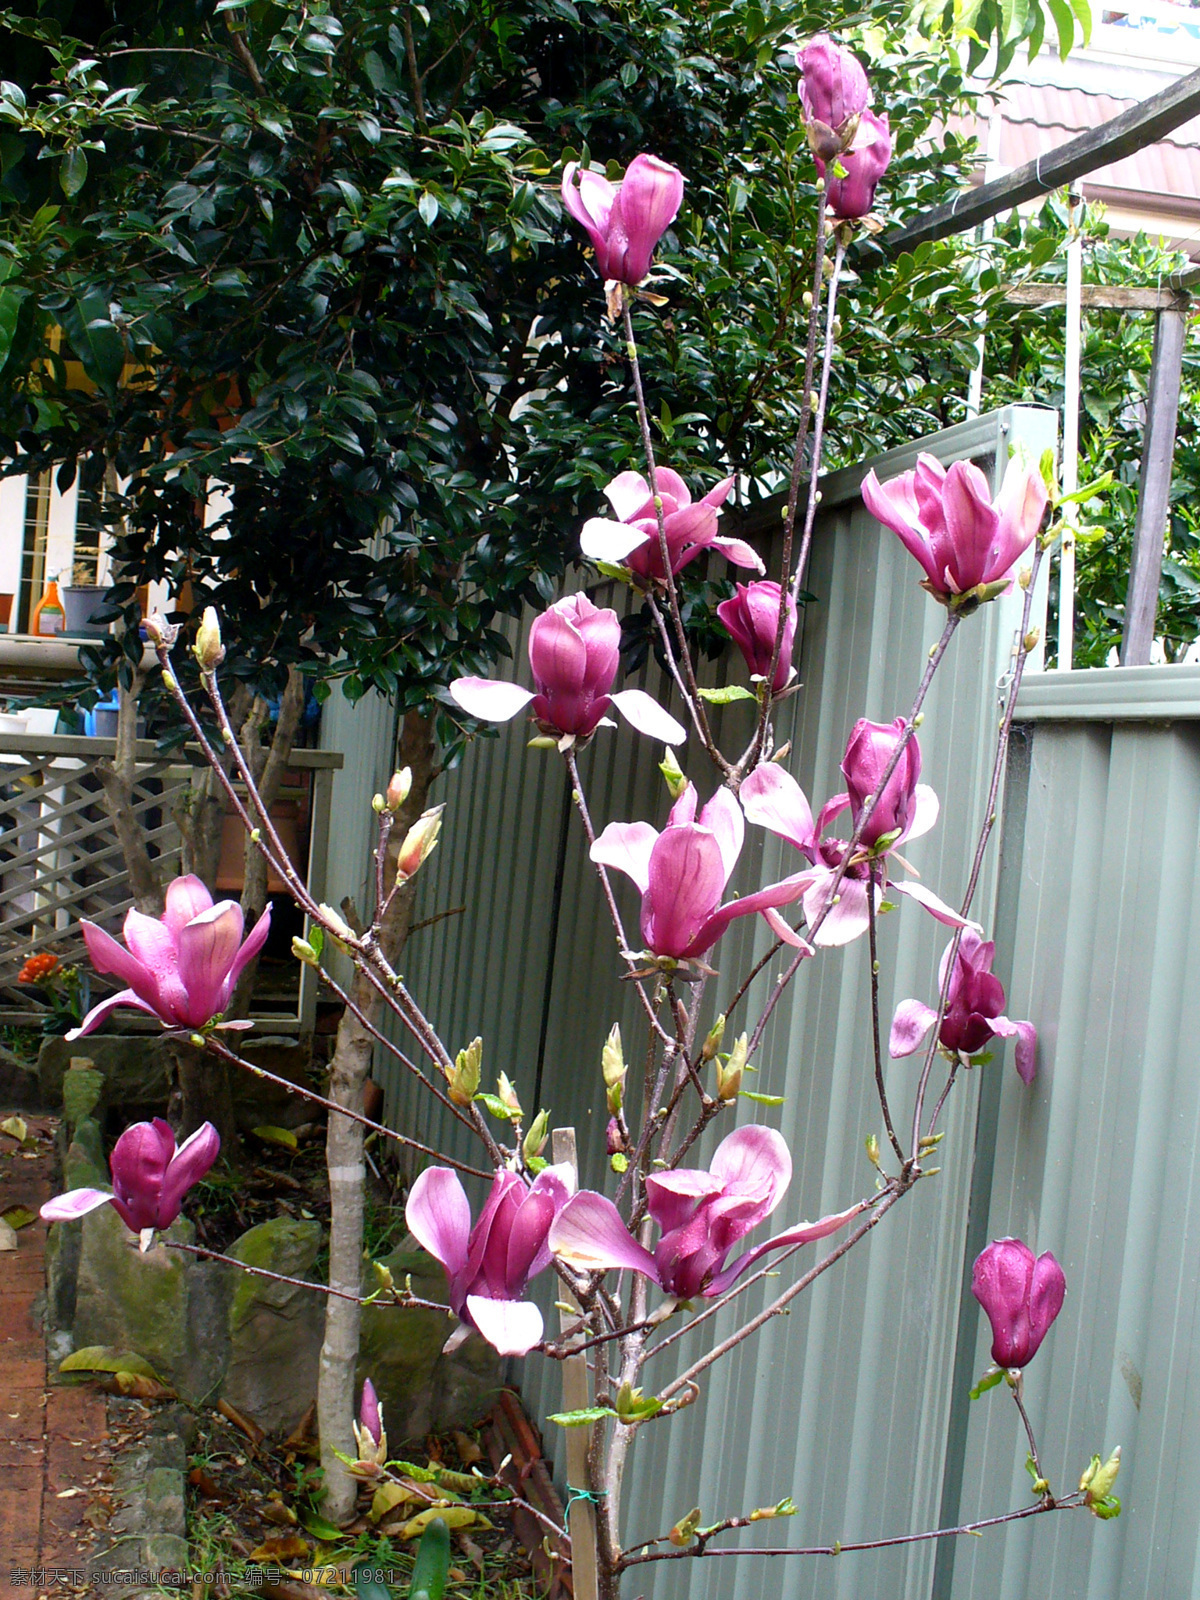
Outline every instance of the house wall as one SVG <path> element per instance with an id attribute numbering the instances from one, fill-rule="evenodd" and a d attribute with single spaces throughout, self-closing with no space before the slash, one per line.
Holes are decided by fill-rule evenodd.
<path id="1" fill-rule="evenodd" d="M 1016 1080 L 1008 1063 L 966 1078 L 952 1100 L 938 1177 L 924 1184 L 860 1247 L 782 1317 L 706 1377 L 700 1402 L 674 1420 L 642 1431 L 625 1485 L 631 1542 L 660 1534 L 695 1504 L 714 1517 L 795 1496 L 800 1514 L 751 1529 L 754 1544 L 866 1539 L 936 1525 L 942 1507 L 980 1080 Z M 584 1181 L 604 1184 L 599 1046 L 617 1018 L 634 1053 L 639 1032 L 628 987 L 619 983 L 609 928 L 555 756 L 526 750 L 523 731 L 512 724 L 496 739 L 478 740 L 442 791 L 448 803 L 442 844 L 424 870 L 420 916 L 465 904 L 469 910 L 415 936 L 404 957 L 406 979 L 453 1047 L 483 1035 L 485 1078 L 505 1069 L 530 1105 L 541 1059 L 541 1103 L 579 1131 Z M 816 805 L 842 786 L 838 761 L 855 718 L 889 719 L 906 709 L 945 614 L 919 587 L 911 558 L 860 506 L 862 467 L 827 480 L 814 551 L 797 694 L 780 721 L 794 748 L 788 764 Z M 794 1151 L 795 1179 L 776 1220 L 785 1224 L 844 1206 L 872 1186 L 862 1140 L 881 1130 L 870 1065 L 867 950 L 862 942 L 815 959 L 776 1009 L 759 1057 L 756 1090 L 786 1096 L 781 1109 L 744 1106 L 740 1118 L 778 1125 Z M 961 627 L 930 696 L 920 736 L 925 775 L 943 798 L 942 822 L 909 853 L 925 881 L 952 902 L 964 890 L 999 710 L 997 685 L 1011 658 L 1020 593 L 985 608 Z M 919 1545 L 831 1562 L 726 1559 L 642 1569 L 629 1592 L 663 1600 L 749 1600 L 768 1597 L 928 1596 L 934 1576 L 935 1547 Z M 668 802 L 655 765 L 662 752 L 625 730 L 600 732 L 580 760 L 595 824 L 641 816 L 662 822 Z M 1010 444 L 1022 443 L 1036 457 L 1055 442 L 1053 413 L 1020 407 L 969 422 L 874 463 L 883 478 L 912 466 L 918 448 L 979 462 L 998 482 Z M 884 1018 L 901 997 L 930 993 L 945 930 L 907 902 L 881 925 Z M 461 1151 L 456 1129 L 440 1126 L 436 1104 L 384 1060 L 390 1115 L 415 1136 Z M 711 998 L 714 1013 L 771 936 L 748 918 L 722 940 Z M 751 828 L 736 885 L 743 890 L 797 868 L 792 848 Z M 543 1415 L 560 1405 L 558 1367 L 531 1357 L 520 1380 L 530 1409 Z M 914 1067 L 890 1063 L 887 1087 L 902 1121 L 909 1113 Z M 701 1348 L 687 1338 L 646 1375 L 653 1390 Z M 975 908 L 990 927 L 997 874 L 993 850 Z M 1031 1014 L 1029 978 L 1018 976 L 1010 1000 L 1015 1016 Z M 729 744 L 748 728 L 746 706 L 723 712 Z M 768 969 L 752 991 L 748 1017 L 756 1017 L 776 973 Z M 713 785 L 690 745 L 683 764 L 706 793 Z M 756 1310 L 763 1294 L 751 1289 L 741 1307 Z M 637 903 L 617 888 L 632 923 Z"/>

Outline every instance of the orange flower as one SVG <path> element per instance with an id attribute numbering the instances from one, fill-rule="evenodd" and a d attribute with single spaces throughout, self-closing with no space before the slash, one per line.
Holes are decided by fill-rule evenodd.
<path id="1" fill-rule="evenodd" d="M 17 983 L 35 985 L 40 984 L 57 971 L 60 964 L 57 957 L 49 953 L 31 955 L 23 964 L 18 975 Z"/>

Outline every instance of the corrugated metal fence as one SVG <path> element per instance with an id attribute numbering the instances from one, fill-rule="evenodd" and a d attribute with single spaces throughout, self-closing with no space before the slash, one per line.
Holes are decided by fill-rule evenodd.
<path id="1" fill-rule="evenodd" d="M 1027 1398 L 1054 1487 L 1071 1488 L 1090 1454 L 1123 1444 L 1122 1518 L 1102 1526 L 1084 1513 L 1042 1518 L 974 1539 L 824 1560 L 721 1559 L 650 1569 L 628 1591 L 661 1600 L 835 1600 L 1166 1600 L 1200 1595 L 1200 1376 L 1192 1356 L 1199 1317 L 1197 1125 L 1200 1120 L 1200 668 L 1170 667 L 1036 675 L 1026 681 L 1008 779 L 1000 857 L 993 856 L 976 910 L 995 935 L 1012 1015 L 1033 1017 L 1041 1032 L 1041 1072 L 1027 1091 L 1004 1058 L 955 1089 L 939 1178 L 924 1184 L 841 1266 L 707 1378 L 700 1404 L 640 1436 L 626 1490 L 630 1540 L 658 1535 L 696 1503 L 712 1518 L 794 1495 L 799 1516 L 754 1527 L 754 1543 L 869 1539 L 996 1513 L 1028 1500 L 1024 1441 L 1003 1388 L 970 1404 L 966 1392 L 987 1361 L 987 1328 L 966 1289 L 970 1260 L 987 1239 L 1012 1232 L 1059 1256 L 1068 1274 L 1068 1304 L 1027 1377 Z M 426 869 L 422 915 L 465 903 L 470 910 L 417 935 L 405 956 L 406 975 L 452 1043 L 483 1033 L 487 1074 L 506 1069 L 529 1103 L 538 1076 L 555 1121 L 577 1124 L 589 1183 L 603 1185 L 599 1044 L 615 1018 L 637 1038 L 636 1011 L 618 978 L 610 934 L 556 757 L 530 751 L 514 726 L 476 745 L 448 784 L 445 841 Z M 858 714 L 885 720 L 905 708 L 943 615 L 918 587 L 910 558 L 862 512 L 857 469 L 826 485 L 800 660 L 804 689 L 790 705 L 791 767 L 816 805 L 838 787 L 842 742 Z M 757 1113 L 785 1132 L 797 1163 L 784 1221 L 839 1207 L 870 1187 L 862 1140 L 879 1126 L 869 1066 L 866 948 L 816 959 L 776 1012 L 762 1049 L 757 1088 L 787 1096 L 782 1108 Z M 942 822 L 910 852 L 924 879 L 953 901 L 964 885 L 1015 622 L 1014 602 L 1000 601 L 961 627 L 920 731 L 926 774 L 944 800 Z M 390 714 L 382 703 L 335 709 L 328 737 L 358 752 L 361 773 L 338 778 L 331 884 L 362 875 L 368 847 L 366 795 L 387 778 Z M 663 819 L 667 802 L 655 765 L 660 752 L 624 729 L 600 733 L 580 762 L 595 820 Z M 883 1011 L 907 994 L 930 996 L 943 931 L 908 905 L 882 925 Z M 1054 440 L 1051 414 L 1015 408 L 922 442 L 944 461 L 969 456 L 998 476 L 1010 442 L 1039 452 Z M 714 1010 L 768 936 L 747 920 L 720 944 Z M 421 1138 L 455 1140 L 384 1063 L 391 1114 Z M 795 868 L 790 848 L 750 829 L 741 888 Z M 532 1358 L 522 1377 L 533 1410 L 556 1409 L 558 1368 Z M 647 1371 L 656 1388 L 700 1349 L 697 1335 Z M 894 1063 L 887 1086 L 902 1115 L 911 1095 L 912 1065 Z M 882 477 L 909 466 L 917 446 L 875 463 Z M 725 712 L 731 744 L 748 710 L 736 704 Z M 755 1016 L 775 975 L 766 971 L 751 998 Z M 691 752 L 685 763 L 704 789 L 711 781 Z"/>

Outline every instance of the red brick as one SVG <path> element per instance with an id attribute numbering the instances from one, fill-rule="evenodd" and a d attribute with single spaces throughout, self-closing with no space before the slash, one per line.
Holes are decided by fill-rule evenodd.
<path id="1" fill-rule="evenodd" d="M 35 1390 L 39 1392 L 44 1389 L 46 1378 L 43 1352 L 41 1361 L 30 1357 L 23 1358 L 6 1358 L 3 1376 L 6 1392 Z"/>
<path id="2" fill-rule="evenodd" d="M 42 1439 L 45 1423 L 44 1395 L 27 1390 L 10 1394 L 6 1392 L 0 1400 L 0 1432 L 10 1439 Z"/>
<path id="3" fill-rule="evenodd" d="M 8 1434 L 6 1429 L 0 1428 L 0 1473 L 7 1475 L 8 1469 L 30 1466 L 40 1466 L 43 1457 L 44 1443 L 40 1435 L 28 1437 L 13 1437 Z M 0 1423 L 8 1421 L 0 1411 Z"/>
<path id="4" fill-rule="evenodd" d="M 105 1399 L 102 1394 L 90 1388 L 72 1386 L 55 1388 L 48 1391 L 45 1415 L 47 1432 L 93 1443 L 106 1435 Z"/>

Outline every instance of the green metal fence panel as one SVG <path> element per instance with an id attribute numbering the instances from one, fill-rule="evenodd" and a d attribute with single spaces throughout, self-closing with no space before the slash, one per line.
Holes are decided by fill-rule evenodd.
<path id="1" fill-rule="evenodd" d="M 922 1185 L 851 1257 L 703 1381 L 701 1401 L 670 1423 L 643 1430 L 625 1483 L 631 1541 L 657 1536 L 695 1504 L 714 1517 L 795 1496 L 798 1516 L 754 1525 L 753 1544 L 876 1538 L 936 1524 L 942 1504 L 978 1085 L 966 1080 L 952 1102 L 940 1176 Z M 420 916 L 467 907 L 415 936 L 405 955 L 406 977 L 452 1044 L 484 1035 L 486 1076 L 504 1069 L 528 1098 L 538 1075 L 555 1123 L 577 1125 L 587 1183 L 603 1185 L 599 1046 L 614 1019 L 637 1038 L 634 1002 L 618 980 L 612 938 L 557 759 L 530 750 L 512 724 L 497 739 L 477 741 L 443 791 L 448 804 L 442 845 L 424 870 Z M 855 718 L 889 719 L 906 709 L 945 614 L 919 587 L 912 559 L 866 515 L 857 493 L 866 467 L 833 476 L 825 483 L 799 661 L 801 684 L 779 733 L 794 740 L 788 764 L 816 806 L 843 785 L 837 766 Z M 777 1218 L 782 1224 L 843 1206 L 872 1187 L 862 1141 L 880 1128 L 871 1067 L 866 941 L 815 959 L 776 1009 L 763 1044 L 756 1088 L 786 1096 L 782 1108 L 752 1114 L 781 1128 L 793 1150 L 796 1177 Z M 984 609 L 961 627 L 927 704 L 921 736 L 925 775 L 943 799 L 940 826 L 910 849 L 922 878 L 950 901 L 962 894 L 982 810 L 999 708 L 998 685 L 1009 666 L 1021 599 L 1018 593 Z M 755 1600 L 760 1597 L 928 1596 L 936 1554 L 930 1545 L 828 1561 L 727 1558 L 643 1568 L 630 1591 L 654 1600 Z M 662 751 L 626 731 L 600 731 L 580 762 L 596 825 L 642 816 L 662 822 L 668 803 L 656 765 Z M 1053 413 L 1014 407 L 964 424 L 872 463 L 883 478 L 912 466 L 918 450 L 978 461 L 998 484 L 1011 444 L 1037 455 L 1054 444 Z M 884 1020 L 901 997 L 930 993 L 946 931 L 908 902 L 881 925 Z M 462 1149 L 411 1083 L 382 1063 L 392 1115 L 419 1137 Z M 770 935 L 746 919 L 717 948 L 721 977 L 709 986 L 714 1013 Z M 792 848 L 751 828 L 736 887 L 745 889 L 798 867 Z M 535 1415 L 557 1408 L 559 1372 L 553 1364 L 531 1357 L 521 1381 Z M 699 1351 L 699 1334 L 681 1341 L 646 1377 L 659 1387 Z M 902 1122 L 911 1112 L 914 1067 L 890 1063 L 887 1083 Z M 997 876 L 990 863 L 976 913 L 990 925 Z M 768 967 L 751 993 L 747 1017 L 756 1016 L 777 974 Z M 748 727 L 748 708 L 734 704 L 722 714 L 730 736 Z M 690 746 L 683 763 L 707 794 L 713 782 Z M 779 529 L 777 504 L 765 509 L 761 529 Z M 749 1312 L 766 1302 L 757 1288 L 742 1299 Z M 632 925 L 637 904 L 630 894 L 621 903 Z"/>
<path id="2" fill-rule="evenodd" d="M 1087 1514 L 1048 1516 L 942 1552 L 937 1600 L 1021 1600 L 1047 1594 L 1061 1600 L 1168 1600 L 1200 1593 L 1197 1538 L 1200 1531 L 1197 1329 L 1200 1325 L 1197 1142 L 1200 1119 L 1200 850 L 1200 674 L 1192 667 L 1049 675 L 1022 695 L 1020 715 L 1029 719 L 1022 760 L 1012 764 L 999 933 L 1011 955 L 1019 1015 L 1032 1015 L 1041 1027 L 1041 1071 L 1031 1092 L 1007 1076 L 981 1114 L 981 1139 L 994 1153 L 976 1178 L 977 1242 L 1011 1233 L 1059 1257 L 1069 1282 L 1066 1306 L 1026 1376 L 1026 1396 L 1054 1489 L 1072 1489 L 1091 1454 L 1123 1445 L 1120 1520 L 1100 1526 Z M 1024 1447 L 1008 1396 L 998 1389 L 969 1408 L 957 1391 L 955 1424 L 966 1442 L 963 1490 L 947 1514 L 986 1515 L 1028 1496 Z M 987 1361 L 987 1342 L 980 1328 L 970 1357 L 977 1373 Z"/>

